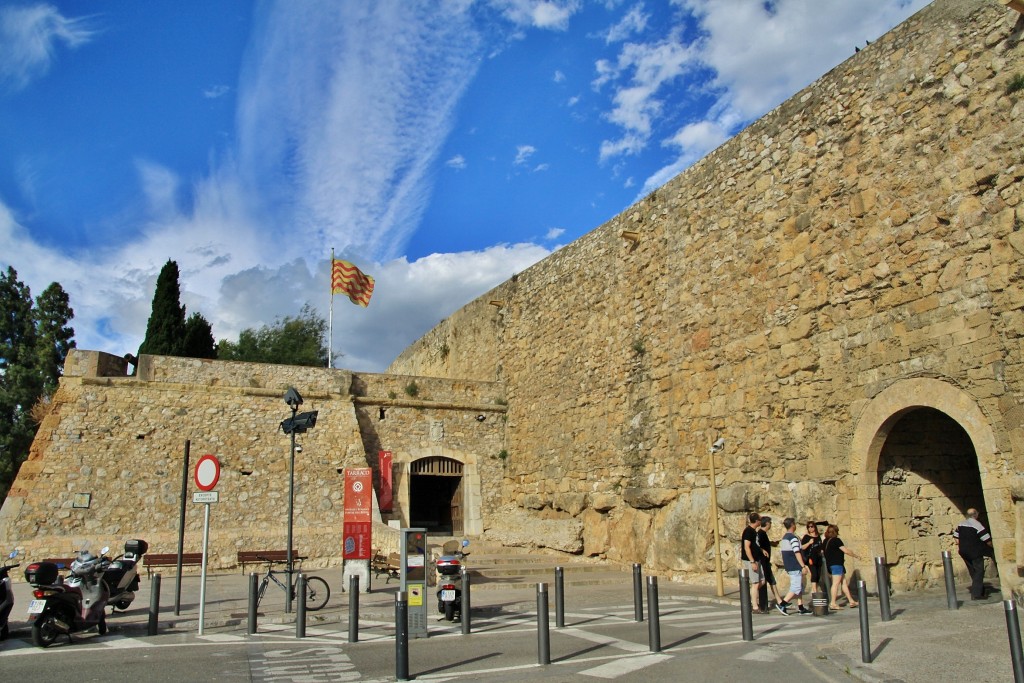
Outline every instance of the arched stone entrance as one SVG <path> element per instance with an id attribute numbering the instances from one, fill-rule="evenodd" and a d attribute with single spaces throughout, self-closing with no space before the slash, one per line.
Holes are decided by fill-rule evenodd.
<path id="1" fill-rule="evenodd" d="M 848 489 L 851 527 L 848 535 L 852 546 L 870 552 L 870 557 L 885 556 L 895 585 L 908 588 L 941 578 L 941 550 L 955 548 L 949 534 L 967 507 L 988 511 L 987 523 L 992 532 L 1004 590 L 1014 571 L 1011 513 L 1013 508 L 1007 484 L 1008 478 L 1000 465 L 992 425 L 973 397 L 950 383 L 928 377 L 899 381 L 871 399 L 859 417 L 851 446 L 850 459 L 854 485 Z M 861 563 L 865 580 L 873 584 L 874 577 L 866 558 Z"/>
<path id="2" fill-rule="evenodd" d="M 481 506 L 481 483 L 476 455 L 465 454 L 445 448 L 425 448 L 406 453 L 395 452 L 394 456 L 398 475 L 395 484 L 396 500 L 405 526 L 424 526 L 436 533 L 456 535 L 477 536 L 483 533 Z"/>

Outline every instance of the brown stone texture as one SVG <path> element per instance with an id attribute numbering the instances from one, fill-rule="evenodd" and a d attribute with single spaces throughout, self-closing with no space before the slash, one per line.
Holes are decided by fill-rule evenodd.
<path id="1" fill-rule="evenodd" d="M 1024 210 L 1020 200 L 1024 173 L 1024 91 L 1008 92 L 1012 79 L 1024 73 L 1020 17 L 992 0 L 939 0 L 840 65 L 636 205 L 451 315 L 396 359 L 389 371 L 505 382 L 508 391 L 507 468 L 502 496 L 528 510 L 557 509 L 565 492 L 586 493 L 592 506 L 581 513 L 585 551 L 675 575 L 706 576 L 713 568 L 712 514 L 709 508 L 708 445 L 722 435 L 728 443 L 716 462 L 724 556 L 732 558 L 746 510 L 839 522 L 845 539 L 861 555 L 860 570 L 871 574 L 870 554 L 885 555 L 897 579 L 909 585 L 935 578 L 939 549 L 952 549 L 951 525 L 982 491 L 1004 579 L 1016 582 L 1020 515 L 1014 485 L 1021 461 Z M 939 403 L 968 431 L 968 447 L 947 450 L 934 463 L 879 443 L 892 427 L 905 436 L 929 430 L 928 422 L 899 426 L 898 413 Z M 949 480 L 967 457 L 981 485 L 960 492 Z M 917 377 L 935 381 L 922 397 L 899 387 Z M 875 398 L 888 388 L 886 413 L 870 428 L 864 421 L 881 409 Z M 912 477 L 897 475 L 910 457 Z M 640 233 L 637 241 L 620 236 L 626 230 Z"/>

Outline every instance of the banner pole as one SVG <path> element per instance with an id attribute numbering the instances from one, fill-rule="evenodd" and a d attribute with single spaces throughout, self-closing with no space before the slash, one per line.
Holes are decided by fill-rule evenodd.
<path id="1" fill-rule="evenodd" d="M 327 362 L 327 369 L 332 368 L 333 362 L 333 300 L 334 292 L 333 277 L 335 258 L 335 251 L 332 246 L 330 267 L 329 284 L 331 293 L 330 297 L 329 316 L 329 352 Z"/>

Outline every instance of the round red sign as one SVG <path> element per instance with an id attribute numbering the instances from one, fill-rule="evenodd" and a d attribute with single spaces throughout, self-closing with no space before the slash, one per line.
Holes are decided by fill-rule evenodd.
<path id="1" fill-rule="evenodd" d="M 213 490 L 219 480 L 220 472 L 220 464 L 218 459 L 214 455 L 206 454 L 201 457 L 196 465 L 194 473 L 194 480 L 197 487 L 203 491 L 209 491 Z"/>

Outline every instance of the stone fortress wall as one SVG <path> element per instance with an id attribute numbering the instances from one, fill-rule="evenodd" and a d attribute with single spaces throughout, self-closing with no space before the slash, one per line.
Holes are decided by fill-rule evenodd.
<path id="1" fill-rule="evenodd" d="M 484 479 L 494 481 L 503 438 L 501 419 L 477 421 L 477 414 L 502 415 L 502 388 L 494 383 L 351 373 L 345 370 L 142 356 L 135 376 L 127 376 L 125 360 L 100 352 L 72 350 L 58 391 L 0 514 L 0 544 L 19 548 L 28 560 L 69 556 L 86 541 L 94 551 L 107 544 L 117 553 L 127 538 L 142 537 L 154 553 L 176 552 L 185 440 L 191 445 L 187 501 L 196 489 L 191 472 L 202 453 L 214 453 L 221 462 L 220 501 L 211 508 L 210 564 L 214 569 L 235 566 L 235 551 L 285 549 L 290 438 L 281 431 L 280 422 L 292 414 L 282 398 L 289 387 L 296 387 L 305 401 L 299 410 L 318 410 L 316 427 L 296 438 L 303 451 L 295 459 L 294 546 L 314 567 L 341 564 L 344 468 L 371 467 L 379 487 L 378 450 L 395 450 L 395 471 L 408 470 L 409 453 L 442 455 L 477 462 Z M 185 552 L 201 551 L 204 505 L 187 503 Z M 385 514 L 374 528 L 374 545 L 386 551 L 397 550 L 397 533 L 384 524 Z M 495 486 L 484 489 L 478 508 L 488 512 L 500 507 Z M 89 494 L 89 508 L 75 507 L 76 494 Z M 417 396 L 411 399 L 405 389 L 415 380 Z M 400 500 L 394 516 L 403 513 Z"/>
<path id="2" fill-rule="evenodd" d="M 677 578 L 711 581 L 715 567 L 708 445 L 721 436 L 727 444 L 715 461 L 722 554 L 731 572 L 743 516 L 748 510 L 838 522 L 845 541 L 863 557 L 885 555 L 896 586 L 926 585 L 942 575 L 938 551 L 953 546 L 949 532 L 967 506 L 980 507 L 993 532 L 1003 586 L 1014 587 L 1024 563 L 1024 375 L 1024 205 L 1024 91 L 1008 92 L 1009 83 L 1024 72 L 1024 21 L 994 0 L 937 0 L 628 210 L 452 315 L 401 355 L 385 375 L 144 356 L 132 378 L 120 359 L 96 352 L 73 351 L 52 407 L 0 513 L 0 543 L 21 546 L 27 559 L 68 555 L 82 539 L 115 547 L 128 537 L 144 536 L 157 553 L 175 550 L 183 443 L 190 438 L 193 460 L 210 451 L 225 463 L 210 539 L 215 566 L 233 566 L 235 551 L 284 546 L 289 441 L 277 424 L 289 414 L 282 396 L 293 385 L 320 416 L 296 461 L 296 547 L 321 567 L 340 558 L 343 467 L 377 466 L 377 450 L 393 450 L 399 490 L 415 460 L 442 456 L 462 463 L 467 534 L 603 557 Z M 187 551 L 199 549 L 202 506 L 189 505 Z M 89 509 L 73 507 L 78 493 L 91 493 Z M 397 518 L 410 500 L 399 491 Z M 870 581 L 869 564 L 854 563 Z"/>
<path id="3" fill-rule="evenodd" d="M 508 389 L 507 446 L 502 496 L 539 519 L 562 519 L 579 526 L 583 553 L 644 565 L 665 574 L 710 577 L 715 567 L 707 447 L 721 435 L 727 442 L 716 463 L 722 550 L 730 570 L 746 511 L 838 522 L 846 544 L 869 560 L 853 563 L 870 576 L 870 556 L 885 555 L 896 585 L 912 587 L 941 578 L 940 550 L 952 548 L 950 532 L 968 506 L 979 507 L 994 533 L 1002 580 L 1013 585 L 1023 564 L 1024 367 L 1024 204 L 1024 91 L 1008 92 L 1010 82 L 1024 73 L 1021 15 L 993 0 L 938 0 L 796 95 L 636 205 L 450 316 L 396 359 L 390 372 L 503 382 Z"/>

